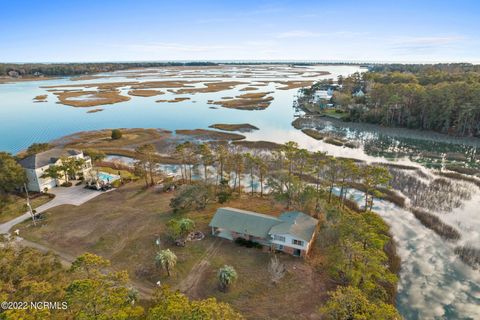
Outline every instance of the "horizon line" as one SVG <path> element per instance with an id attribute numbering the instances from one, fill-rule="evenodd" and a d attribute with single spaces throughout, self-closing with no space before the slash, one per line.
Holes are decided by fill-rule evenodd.
<path id="1" fill-rule="evenodd" d="M 316 60 L 312 59 L 163 59 L 161 60 L 101 60 L 79 61 L 40 61 L 36 62 L 28 61 L 16 61 L 0 62 L 0 64 L 68 64 L 109 63 L 196 63 L 226 63 L 230 64 L 241 63 L 303 63 L 326 64 L 433 64 L 471 64 L 475 65 L 480 64 L 480 60 L 476 61 L 448 60 L 421 60 L 417 61 L 403 60 L 359 60 L 347 59 L 343 60 L 323 59 Z"/>

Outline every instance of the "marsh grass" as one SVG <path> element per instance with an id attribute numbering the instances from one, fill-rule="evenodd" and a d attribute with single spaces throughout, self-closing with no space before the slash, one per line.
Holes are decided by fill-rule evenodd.
<path id="1" fill-rule="evenodd" d="M 480 249 L 469 246 L 459 246 L 454 249 L 455 255 L 456 253 L 463 262 L 471 267 L 476 270 L 480 270 Z"/>
<path id="2" fill-rule="evenodd" d="M 242 123 L 244 124 L 214 124 L 209 126 L 209 128 L 212 128 L 225 131 L 233 131 L 246 132 L 250 132 L 254 130 L 258 130 L 258 128 L 252 125 L 247 123 Z"/>
<path id="3" fill-rule="evenodd" d="M 58 103 L 75 107 L 89 107 L 109 104 L 113 104 L 130 100 L 130 97 L 125 96 L 121 95 L 119 91 L 113 90 L 111 91 L 69 91 L 57 92 L 53 93 L 58 97 Z M 72 100 L 70 98 L 79 98 L 84 96 L 89 96 L 84 99 Z"/>
<path id="4" fill-rule="evenodd" d="M 461 238 L 460 232 L 453 227 L 444 223 L 436 216 L 424 210 L 417 208 L 411 208 L 410 210 L 419 221 L 426 227 L 430 229 L 443 238 L 447 240 L 455 241 Z"/>
<path id="5" fill-rule="evenodd" d="M 193 136 L 197 139 L 210 140 L 240 140 L 245 139 L 245 136 L 239 134 L 222 132 L 212 130 L 200 129 L 188 130 L 190 129 L 179 129 L 175 131 L 177 135 Z"/>
<path id="6" fill-rule="evenodd" d="M 164 92 L 157 90 L 138 89 L 134 90 L 132 90 L 128 91 L 128 94 L 132 96 L 146 97 L 150 97 L 164 94 Z"/>

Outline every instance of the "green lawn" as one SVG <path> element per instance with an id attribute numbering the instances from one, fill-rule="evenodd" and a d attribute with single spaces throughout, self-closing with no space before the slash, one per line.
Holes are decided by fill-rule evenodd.
<path id="1" fill-rule="evenodd" d="M 0 223 L 6 222 L 23 214 L 27 211 L 26 202 L 26 198 L 15 195 L 9 195 L 8 198 L 7 204 L 1 207 L 0 208 Z M 34 209 L 50 201 L 52 199 L 47 195 L 41 195 L 36 198 L 31 200 L 31 204 Z"/>
<path id="2" fill-rule="evenodd" d="M 348 116 L 348 113 L 343 111 L 339 112 L 337 112 L 337 109 L 323 109 L 321 113 L 322 115 L 330 117 L 341 120 L 342 119 Z"/>

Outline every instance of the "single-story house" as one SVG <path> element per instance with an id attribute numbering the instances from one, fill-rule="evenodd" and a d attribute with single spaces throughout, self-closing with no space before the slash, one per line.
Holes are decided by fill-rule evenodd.
<path id="1" fill-rule="evenodd" d="M 85 160 L 82 168 L 78 173 L 78 175 L 83 175 L 85 178 L 92 168 L 92 163 L 90 157 L 84 155 L 82 151 L 74 150 L 66 150 L 58 148 L 54 148 L 49 150 L 29 156 L 19 161 L 19 163 L 24 169 L 26 173 L 28 182 L 27 185 L 28 190 L 32 191 L 41 192 L 52 188 L 64 182 L 64 178 L 55 179 L 48 177 L 42 178 L 46 170 L 52 165 L 60 166 L 62 163 L 61 158 L 73 158 Z"/>
<path id="2" fill-rule="evenodd" d="M 254 241 L 264 246 L 275 250 L 282 251 L 295 256 L 305 256 L 309 253 L 317 231 L 318 220 L 310 216 L 298 211 L 285 212 L 277 217 L 234 208 L 224 207 L 217 210 L 209 225 L 212 229 L 212 235 L 231 240 L 239 238 L 243 238 L 247 240 Z"/>

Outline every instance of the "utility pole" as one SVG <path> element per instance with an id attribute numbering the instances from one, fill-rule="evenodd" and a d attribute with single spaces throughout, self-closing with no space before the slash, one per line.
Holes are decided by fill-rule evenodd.
<path id="1" fill-rule="evenodd" d="M 27 202 L 27 206 L 30 213 L 32 217 L 32 220 L 35 227 L 36 225 L 35 215 L 34 213 L 30 203 L 29 195 L 27 187 L 25 183 L 24 182 L 25 193 L 26 191 Z"/>

